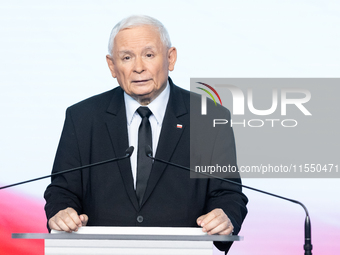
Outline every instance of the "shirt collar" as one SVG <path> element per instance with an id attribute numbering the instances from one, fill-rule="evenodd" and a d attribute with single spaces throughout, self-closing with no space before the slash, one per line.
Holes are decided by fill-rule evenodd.
<path id="1" fill-rule="evenodd" d="M 167 81 L 167 83 L 166 87 L 157 98 L 156 98 L 148 105 L 147 106 L 152 112 L 156 120 L 158 125 L 161 125 L 165 114 L 166 108 L 169 98 L 170 94 L 170 90 L 169 81 Z M 127 120 L 127 124 L 130 125 L 132 121 L 135 114 L 139 115 L 136 111 L 141 105 L 134 99 L 130 96 L 124 92 L 124 96 L 126 112 Z"/>

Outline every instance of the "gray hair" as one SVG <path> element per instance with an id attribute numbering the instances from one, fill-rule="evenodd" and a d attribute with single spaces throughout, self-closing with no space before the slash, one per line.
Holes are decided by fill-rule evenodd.
<path id="1" fill-rule="evenodd" d="M 108 47 L 109 54 L 111 55 L 114 45 L 114 40 L 119 31 L 123 30 L 123 29 L 141 26 L 148 25 L 149 25 L 153 26 L 159 30 L 161 40 L 166 47 L 170 49 L 171 45 L 170 37 L 166 29 L 162 23 L 156 19 L 145 15 L 134 15 L 126 18 L 117 23 L 112 30 L 110 36 Z"/>

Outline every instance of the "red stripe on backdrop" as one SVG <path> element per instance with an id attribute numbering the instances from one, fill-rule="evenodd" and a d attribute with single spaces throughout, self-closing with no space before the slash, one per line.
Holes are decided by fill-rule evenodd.
<path id="1" fill-rule="evenodd" d="M 16 192 L 5 190 L 0 190 L 0 254 L 7 255 L 20 255 L 24 254 L 31 255 L 44 255 L 44 240 L 34 240 L 14 239 L 10 238 L 12 233 L 47 233 L 46 223 L 46 219 L 44 211 L 44 202 Z"/>

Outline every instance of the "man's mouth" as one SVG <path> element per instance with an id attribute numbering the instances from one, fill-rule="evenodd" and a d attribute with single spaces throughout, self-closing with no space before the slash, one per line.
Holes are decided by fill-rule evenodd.
<path id="1" fill-rule="evenodd" d="M 142 83 L 150 81 L 152 79 L 145 79 L 143 80 L 134 80 L 131 82 L 136 83 Z"/>

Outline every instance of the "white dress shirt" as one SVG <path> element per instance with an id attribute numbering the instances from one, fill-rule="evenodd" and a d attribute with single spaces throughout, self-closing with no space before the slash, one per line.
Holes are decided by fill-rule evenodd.
<path id="1" fill-rule="evenodd" d="M 138 132 L 140 124 L 142 119 L 136 110 L 141 106 L 137 101 L 130 96 L 124 92 L 124 96 L 126 112 L 128 132 L 129 146 L 134 146 L 134 152 L 130 158 L 133 178 L 134 182 L 134 188 L 136 188 L 137 161 L 138 143 Z M 168 81 L 166 87 L 157 98 L 154 99 L 147 107 L 151 110 L 152 114 L 149 118 L 150 123 L 152 132 L 152 143 L 153 155 L 156 155 L 157 146 L 166 109 L 169 98 L 170 92 L 169 82 Z"/>

